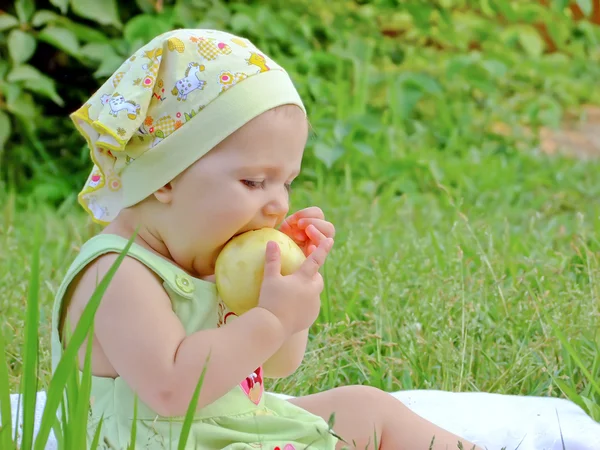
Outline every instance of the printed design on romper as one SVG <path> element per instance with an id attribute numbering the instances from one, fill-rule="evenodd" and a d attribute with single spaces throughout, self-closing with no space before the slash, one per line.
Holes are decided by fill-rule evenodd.
<path id="1" fill-rule="evenodd" d="M 228 321 L 234 319 L 239 316 L 234 313 L 228 309 L 224 302 L 219 298 L 217 316 L 217 329 L 227 324 Z"/>
<path id="2" fill-rule="evenodd" d="M 200 79 L 200 72 L 205 71 L 205 66 L 195 62 L 190 62 L 186 70 L 184 78 L 178 80 L 171 92 L 172 94 L 177 96 L 177 101 L 185 101 L 189 93 L 197 89 L 203 90 L 206 83 L 206 81 Z"/>
<path id="3" fill-rule="evenodd" d="M 104 94 L 101 98 L 101 103 L 104 105 L 108 104 L 110 108 L 110 114 L 115 117 L 123 110 L 127 112 L 127 117 L 131 120 L 135 120 L 140 112 L 140 105 L 130 100 L 126 100 L 125 97 L 117 92 L 116 92 L 111 96 Z"/>
<path id="4" fill-rule="evenodd" d="M 257 405 L 259 404 L 264 391 L 263 372 L 262 367 L 259 367 L 241 382 L 240 386 L 242 390 L 251 401 Z M 238 316 L 227 308 L 223 301 L 219 298 L 217 317 L 217 329 L 227 324 L 230 320 L 235 320 Z"/>
<path id="5" fill-rule="evenodd" d="M 244 380 L 240 385 L 242 389 L 247 396 L 254 404 L 259 405 L 264 390 L 263 383 L 263 371 L 262 367 L 259 367 Z"/>

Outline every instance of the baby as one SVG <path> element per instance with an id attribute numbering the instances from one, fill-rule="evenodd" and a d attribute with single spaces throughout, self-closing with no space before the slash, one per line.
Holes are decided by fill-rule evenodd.
<path id="1" fill-rule="evenodd" d="M 290 376 L 302 362 L 309 330 L 319 313 L 323 280 L 319 272 L 332 248 L 335 229 L 317 206 L 288 215 L 290 185 L 299 173 L 309 130 L 305 108 L 286 71 L 247 40 L 215 30 L 176 30 L 156 37 L 127 60 L 71 118 L 87 140 L 95 164 L 78 200 L 95 221 L 106 226 L 102 232 L 85 243 L 58 290 L 53 311 L 53 365 L 54 369 L 64 349 L 65 323 L 73 330 L 96 287 L 134 234 L 135 240 L 101 300 L 94 322 L 89 442 L 102 418 L 101 449 L 128 449 L 136 395 L 138 399 L 135 449 L 176 449 L 187 408 L 205 366 L 205 375 L 186 449 L 302 449 L 329 450 L 346 448 L 399 450 L 477 448 L 416 415 L 388 393 L 366 386 L 348 386 L 286 401 L 264 392 L 264 379 Z M 272 242 L 266 246 L 264 276 L 258 306 L 237 318 L 220 300 L 214 282 L 215 259 L 232 236 L 263 227 L 277 227 L 300 245 L 308 258 L 294 274 L 281 276 L 279 248 Z M 327 421 L 333 413 L 336 417 L 331 430 Z M 83 362 L 85 343 L 79 352 Z"/>

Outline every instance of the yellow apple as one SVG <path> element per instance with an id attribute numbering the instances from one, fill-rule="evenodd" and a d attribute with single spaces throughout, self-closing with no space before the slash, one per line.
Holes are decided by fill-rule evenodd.
<path id="1" fill-rule="evenodd" d="M 215 278 L 218 294 L 228 308 L 238 316 L 255 307 L 258 303 L 264 270 L 266 247 L 268 241 L 275 241 L 280 248 L 281 260 L 281 272 L 283 276 L 295 272 L 305 259 L 304 253 L 294 241 L 282 232 L 272 228 L 264 228 L 257 230 L 249 231 L 234 237 L 228 242 L 220 253 L 215 264 Z"/>

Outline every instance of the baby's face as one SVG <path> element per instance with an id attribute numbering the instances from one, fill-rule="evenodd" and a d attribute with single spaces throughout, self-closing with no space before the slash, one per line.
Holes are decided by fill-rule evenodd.
<path id="1" fill-rule="evenodd" d="M 264 113 L 241 128 L 189 168 L 172 182 L 172 199 L 169 208 L 165 208 L 168 218 L 162 223 L 168 223 L 170 228 L 163 237 L 173 259 L 185 269 L 199 277 L 213 275 L 215 259 L 227 241 L 236 235 L 249 230 L 267 227 L 275 227 L 281 223 L 289 211 L 289 186 L 300 172 L 301 162 L 308 135 L 308 123 L 304 114 L 297 106 L 287 105 Z"/>

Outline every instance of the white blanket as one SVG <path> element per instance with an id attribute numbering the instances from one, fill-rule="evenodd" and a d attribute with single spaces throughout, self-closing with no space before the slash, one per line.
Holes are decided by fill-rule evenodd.
<path id="1" fill-rule="evenodd" d="M 568 400 L 543 397 L 513 396 L 487 393 L 456 393 L 432 390 L 410 390 L 390 393 L 418 414 L 443 428 L 467 439 L 489 450 L 515 450 L 600 450 L 600 424 L 591 419 L 581 408 Z M 38 392 L 37 397 L 34 433 L 37 434 L 46 398 L 45 392 Z M 17 405 L 20 398 L 18 394 L 11 394 L 13 432 L 16 420 Z M 56 438 L 51 434 L 46 450 L 57 450 Z M 273 394 L 283 398 L 292 398 L 282 394 Z"/>

